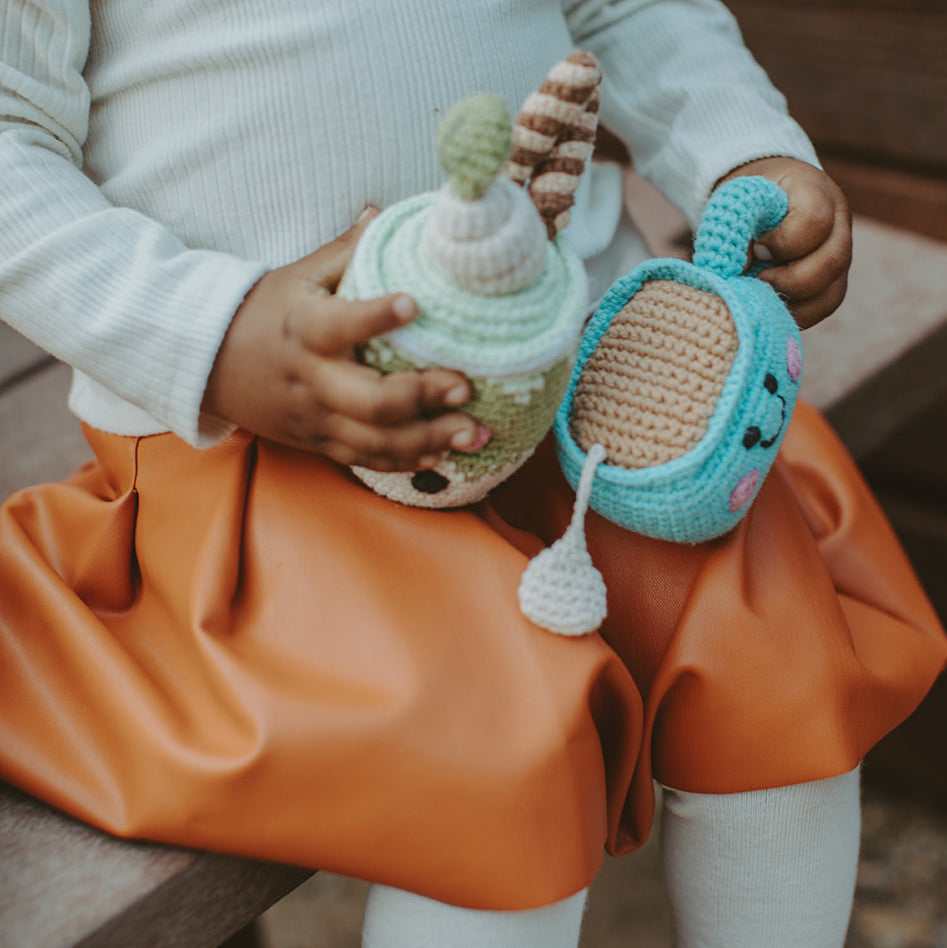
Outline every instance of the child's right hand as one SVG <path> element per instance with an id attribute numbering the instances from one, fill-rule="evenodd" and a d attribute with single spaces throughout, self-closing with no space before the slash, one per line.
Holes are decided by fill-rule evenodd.
<path id="1" fill-rule="evenodd" d="M 361 215 L 355 226 L 337 239 L 296 262 L 264 274 L 237 310 L 219 351 L 204 394 L 202 411 L 226 420 L 260 436 L 328 456 L 340 464 L 364 466 L 382 471 L 415 470 L 432 467 L 451 449 L 470 451 L 482 444 L 484 432 L 471 417 L 449 409 L 465 404 L 471 396 L 470 384 L 461 373 L 440 368 L 384 374 L 355 361 L 355 345 L 411 321 L 418 312 L 414 300 L 402 293 L 364 301 L 347 301 L 334 295 L 358 239 L 376 211 Z"/>

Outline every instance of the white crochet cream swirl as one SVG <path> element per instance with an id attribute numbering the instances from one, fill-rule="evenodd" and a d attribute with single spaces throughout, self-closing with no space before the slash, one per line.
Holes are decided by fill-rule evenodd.
<path id="1" fill-rule="evenodd" d="M 479 200 L 469 201 L 458 196 L 448 181 L 437 194 L 425 226 L 424 248 L 430 259 L 456 284 L 474 293 L 492 296 L 511 294 L 530 286 L 539 278 L 545 266 L 548 249 L 546 230 L 536 209 L 525 190 L 505 177 L 499 177 L 493 181 Z"/>

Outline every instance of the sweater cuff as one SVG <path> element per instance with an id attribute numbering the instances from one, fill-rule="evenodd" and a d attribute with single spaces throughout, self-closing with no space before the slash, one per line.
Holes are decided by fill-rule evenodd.
<path id="1" fill-rule="evenodd" d="M 178 343 L 171 384 L 165 392 L 158 394 L 162 421 L 181 438 L 193 446 L 201 449 L 211 447 L 230 435 L 237 428 L 234 424 L 201 411 L 201 404 L 216 357 L 234 315 L 250 290 L 267 270 L 263 264 L 244 261 L 222 254 L 207 252 L 209 259 L 195 269 L 195 287 L 182 287 L 182 293 L 190 293 L 191 305 L 180 309 L 179 325 L 174 337 Z"/>
<path id="2" fill-rule="evenodd" d="M 703 210 L 717 182 L 737 168 L 754 160 L 773 157 L 792 158 L 821 168 L 821 164 L 809 139 L 798 125 L 790 119 L 783 119 L 773 123 L 771 127 L 755 128 L 750 133 L 724 135 L 718 143 L 710 147 L 701 155 L 691 180 L 692 186 L 686 194 L 685 203 L 682 209 L 690 225 L 695 228 L 699 223 Z"/>

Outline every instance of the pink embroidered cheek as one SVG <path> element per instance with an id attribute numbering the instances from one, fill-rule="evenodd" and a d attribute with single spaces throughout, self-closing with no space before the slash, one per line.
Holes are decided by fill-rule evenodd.
<path id="1" fill-rule="evenodd" d="M 787 370 L 789 375 L 793 382 L 798 382 L 801 375 L 803 358 L 801 349 L 795 338 L 791 338 L 787 341 L 786 356 Z"/>
<path id="2" fill-rule="evenodd" d="M 757 470 L 753 470 L 740 479 L 730 495 L 729 510 L 732 513 L 739 511 L 751 501 L 755 493 L 757 487 L 760 481 L 760 472 Z"/>

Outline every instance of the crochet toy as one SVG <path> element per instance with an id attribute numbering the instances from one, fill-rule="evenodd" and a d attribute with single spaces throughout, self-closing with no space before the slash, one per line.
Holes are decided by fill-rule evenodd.
<path id="1" fill-rule="evenodd" d="M 583 523 L 587 505 L 620 526 L 653 537 L 693 544 L 725 534 L 746 514 L 774 460 L 795 404 L 802 367 L 801 337 L 793 319 L 773 288 L 754 277 L 760 266 L 747 267 L 750 242 L 779 224 L 787 212 L 787 197 L 777 185 L 762 177 L 737 177 L 717 189 L 706 207 L 696 236 L 693 263 L 675 259 L 649 260 L 612 286 L 584 332 L 572 378 L 554 424 L 560 463 L 569 483 L 578 488 L 573 519 L 563 538 L 529 563 L 520 587 L 521 608 L 536 624 L 567 635 L 595 630 L 606 615 L 606 589 L 586 550 Z"/>
<path id="2" fill-rule="evenodd" d="M 438 132 L 437 153 L 447 181 L 438 192 L 419 195 L 390 207 L 371 222 L 362 237 L 338 292 L 349 298 L 366 298 L 405 290 L 416 299 L 420 313 L 409 325 L 370 341 L 359 350 L 360 359 L 384 372 L 429 366 L 453 367 L 467 375 L 474 394 L 463 410 L 493 432 L 488 445 L 470 454 L 453 452 L 433 469 L 412 473 L 383 473 L 356 467 L 353 472 L 377 493 L 416 507 L 454 507 L 477 501 L 522 465 L 549 429 L 569 381 L 588 304 L 588 287 L 583 265 L 559 233 L 567 222 L 576 187 L 594 142 L 601 71 L 593 56 L 577 51 L 555 66 L 512 123 L 503 100 L 493 95 L 478 95 L 460 102 L 447 114 Z"/>

